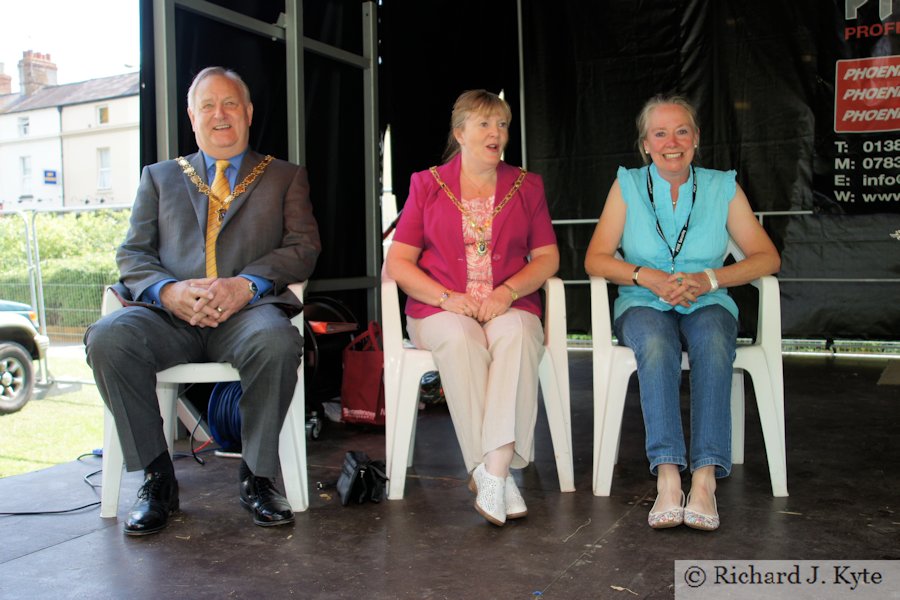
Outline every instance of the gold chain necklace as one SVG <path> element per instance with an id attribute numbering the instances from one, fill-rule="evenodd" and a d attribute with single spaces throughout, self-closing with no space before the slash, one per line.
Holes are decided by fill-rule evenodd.
<path id="1" fill-rule="evenodd" d="M 480 256 L 484 256 L 487 252 L 488 248 L 488 244 L 485 238 L 485 232 L 486 228 L 491 226 L 493 219 L 499 214 L 521 185 L 527 173 L 525 169 L 520 167 L 520 173 L 512 187 L 498 206 L 495 207 L 491 215 L 479 226 L 475 221 L 471 214 L 455 196 L 438 174 L 437 167 L 433 166 L 429 169 L 438 184 L 472 227 L 476 234 L 476 253 Z"/>
<path id="2" fill-rule="evenodd" d="M 243 193 L 254 182 L 257 177 L 263 173 L 268 165 L 274 158 L 270 155 L 266 155 L 262 161 L 257 165 L 251 171 L 242 182 L 235 186 L 234 191 L 224 199 L 218 198 L 196 172 L 194 168 L 185 158 L 180 156 L 176 158 L 183 171 L 197 187 L 199 192 L 207 196 L 209 200 L 215 204 L 219 223 L 223 221 L 231 202 Z"/>

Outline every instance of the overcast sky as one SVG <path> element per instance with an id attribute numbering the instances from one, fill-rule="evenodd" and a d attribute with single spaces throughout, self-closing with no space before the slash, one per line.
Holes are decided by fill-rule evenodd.
<path id="1" fill-rule="evenodd" d="M 0 61 L 3 65 L 3 72 L 12 77 L 12 93 L 19 92 L 18 63 L 26 50 L 47 54 L 58 67 L 57 83 L 63 84 L 139 70 L 139 25 L 138 14 L 139 0 L 0 0 Z"/>

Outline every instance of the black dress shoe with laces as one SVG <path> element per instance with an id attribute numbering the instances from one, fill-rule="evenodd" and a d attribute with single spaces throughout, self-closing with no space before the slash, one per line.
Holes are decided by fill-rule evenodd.
<path id="1" fill-rule="evenodd" d="M 155 472 L 146 473 L 144 482 L 137 494 L 137 500 L 131 509 L 125 522 L 124 531 L 125 535 L 145 535 L 157 532 L 167 527 L 169 516 L 179 509 L 178 485 L 174 475 Z"/>
<path id="2" fill-rule="evenodd" d="M 287 500 L 274 486 L 274 481 L 268 478 L 258 477 L 251 474 L 242 479 L 240 485 L 240 504 L 252 513 L 255 524 L 261 526 L 275 526 L 293 523 L 294 517 L 291 507 Z"/>

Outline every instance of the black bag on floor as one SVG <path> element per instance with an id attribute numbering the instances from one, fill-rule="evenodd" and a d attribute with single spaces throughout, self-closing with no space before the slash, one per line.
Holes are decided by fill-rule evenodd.
<path id="1" fill-rule="evenodd" d="M 384 498 L 385 484 L 387 480 L 385 463 L 381 461 L 372 461 L 366 453 L 361 451 L 348 451 L 345 456 L 340 476 L 337 481 L 336 486 L 342 505 L 346 506 L 351 503 L 361 504 L 367 501 L 379 502 Z"/>

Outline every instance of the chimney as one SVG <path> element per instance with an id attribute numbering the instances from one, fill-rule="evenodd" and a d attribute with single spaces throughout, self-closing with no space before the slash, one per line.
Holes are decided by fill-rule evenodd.
<path id="1" fill-rule="evenodd" d="M 4 63 L 0 63 L 0 95 L 5 95 L 11 93 L 11 76 L 6 74 L 4 70 Z"/>
<path id="2" fill-rule="evenodd" d="M 57 85 L 57 68 L 56 64 L 50 61 L 50 55 L 36 52 L 29 50 L 23 53 L 23 58 L 18 62 L 20 79 L 20 92 L 27 96 L 31 95 L 38 90 L 46 86 Z"/>

